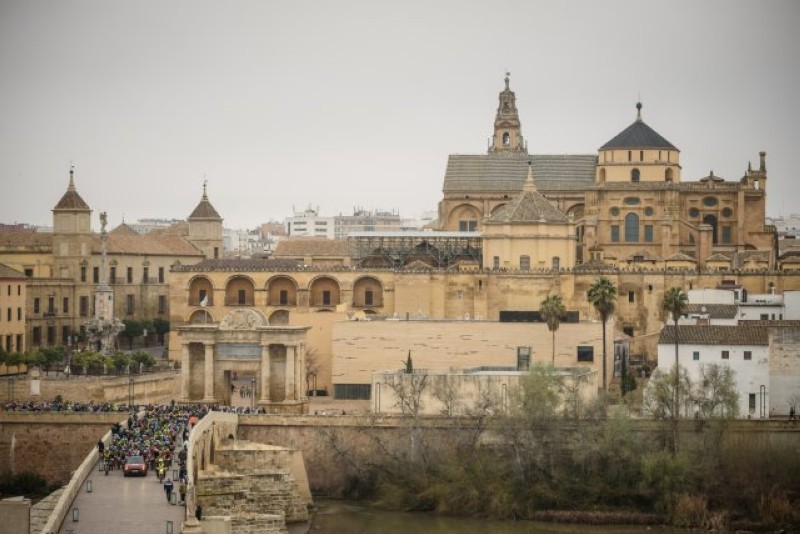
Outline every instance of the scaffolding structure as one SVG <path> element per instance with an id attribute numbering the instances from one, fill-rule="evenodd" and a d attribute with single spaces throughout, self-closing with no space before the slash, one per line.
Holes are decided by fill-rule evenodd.
<path id="1" fill-rule="evenodd" d="M 352 232 L 348 236 L 355 265 L 364 268 L 390 268 L 397 269 L 419 267 L 427 267 L 433 269 L 445 269 L 455 267 L 462 261 L 479 266 L 482 265 L 482 236 L 480 232 L 448 232 L 420 231 L 418 232 Z"/>

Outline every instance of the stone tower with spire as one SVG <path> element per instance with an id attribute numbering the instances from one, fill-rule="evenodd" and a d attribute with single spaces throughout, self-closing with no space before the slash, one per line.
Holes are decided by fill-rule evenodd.
<path id="1" fill-rule="evenodd" d="M 527 154 L 527 148 L 521 132 L 521 125 L 517 108 L 515 93 L 509 89 L 510 73 L 506 73 L 505 82 L 505 88 L 499 95 L 499 103 L 494 123 L 494 135 L 488 151 L 490 154 L 494 153 Z"/>
<path id="2" fill-rule="evenodd" d="M 91 217 L 92 210 L 77 192 L 74 179 L 74 169 L 71 165 L 69 173 L 69 184 L 67 190 L 53 209 L 53 276 L 63 278 L 77 278 L 80 273 L 70 272 L 80 261 L 86 268 L 86 259 L 91 257 L 92 248 Z"/>
<path id="3" fill-rule="evenodd" d="M 188 218 L 189 232 L 188 239 L 203 252 L 206 258 L 211 259 L 221 258 L 223 251 L 223 239 L 222 226 L 223 220 L 219 214 L 212 205 L 209 200 L 207 192 L 207 182 L 203 183 L 203 194 L 201 200 Z"/>

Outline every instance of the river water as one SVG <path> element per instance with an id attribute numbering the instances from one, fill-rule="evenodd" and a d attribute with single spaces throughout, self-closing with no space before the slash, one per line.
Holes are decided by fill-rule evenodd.
<path id="1" fill-rule="evenodd" d="M 393 512 L 378 510 L 362 504 L 348 501 L 318 500 L 314 502 L 318 508 L 308 531 L 311 534 L 448 534 L 582 534 L 590 533 L 609 534 L 630 534 L 638 532 L 651 532 L 661 534 L 685 533 L 683 530 L 663 527 L 574 525 L 531 521 L 500 521 L 443 516 L 435 513 L 413 513 Z"/>

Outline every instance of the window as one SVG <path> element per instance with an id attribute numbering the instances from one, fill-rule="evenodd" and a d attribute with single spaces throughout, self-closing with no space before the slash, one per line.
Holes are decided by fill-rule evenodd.
<path id="1" fill-rule="evenodd" d="M 238 292 L 238 305 L 245 305 L 246 303 L 246 290 L 244 289 L 239 289 Z"/>
<path id="2" fill-rule="evenodd" d="M 48 326 L 47 329 L 47 345 L 54 345 L 55 343 L 55 326 Z"/>
<path id="3" fill-rule="evenodd" d="M 334 384 L 333 387 L 334 398 L 337 399 L 360 400 L 369 400 L 371 397 L 371 384 Z M 387 391 L 385 387 L 383 391 Z"/>
<path id="4" fill-rule="evenodd" d="M 760 320 L 769 320 L 769 314 L 760 314 Z"/>
<path id="5" fill-rule="evenodd" d="M 22 309 L 23 308 L 19 307 L 17 309 L 17 320 L 20 321 L 22 320 Z"/>
<path id="6" fill-rule="evenodd" d="M 695 361 L 699 361 L 700 359 L 700 355 L 699 351 L 693 351 L 692 355 L 693 357 L 692 359 Z"/>
<path id="7" fill-rule="evenodd" d="M 703 217 L 703 223 L 712 226 L 712 244 L 718 244 L 717 223 L 717 218 L 713 215 L 707 215 Z"/>
<path id="8" fill-rule="evenodd" d="M 100 282 L 99 269 L 99 267 L 93 267 L 93 283 L 97 284 L 98 283 Z"/>
<path id="9" fill-rule="evenodd" d="M 629 162 L 632 161 L 632 153 L 629 149 L 627 156 L 628 156 L 628 160 Z"/>
<path id="10" fill-rule="evenodd" d="M 653 240 L 653 226 L 651 225 L 645 225 L 644 228 L 644 238 L 645 242 L 652 242 Z"/>
<path id="11" fill-rule="evenodd" d="M 625 218 L 625 242 L 639 242 L 639 218 L 637 214 L 633 213 L 628 213 Z"/>
<path id="12" fill-rule="evenodd" d="M 364 298 L 365 306 L 373 306 L 373 291 L 371 290 L 365 290 Z"/>
<path id="13" fill-rule="evenodd" d="M 594 359 L 593 354 L 593 350 L 594 350 L 592 346 L 577 346 L 577 362 L 593 362 Z"/>
<path id="14" fill-rule="evenodd" d="M 88 297 L 86 296 L 81 296 L 79 299 L 79 312 L 81 317 L 85 317 L 88 316 Z"/>
<path id="15" fill-rule="evenodd" d="M 158 313 L 162 314 L 166 312 L 166 296 L 164 295 L 159 295 L 158 300 Z"/>
<path id="16" fill-rule="evenodd" d="M 202 307 L 204 305 L 204 301 L 206 301 L 207 295 L 207 290 L 205 289 L 199 289 L 198 296 L 198 301 Z"/>
<path id="17" fill-rule="evenodd" d="M 729 358 L 729 352 L 728 350 L 725 350 L 721 351 L 721 359 L 726 360 L 730 359 Z"/>
<path id="18" fill-rule="evenodd" d="M 635 301 L 635 292 L 633 291 L 628 291 L 628 302 L 630 303 L 634 303 Z"/>
<path id="19" fill-rule="evenodd" d="M 695 218 L 697 218 L 698 217 L 700 213 L 698 209 L 696 208 L 690 208 L 688 212 L 690 217 Z"/>
<path id="20" fill-rule="evenodd" d="M 62 345 L 67 346 L 69 343 L 70 331 L 70 327 L 66 325 L 62 327 Z"/>
<path id="21" fill-rule="evenodd" d="M 640 198 L 636 197 L 627 197 L 623 199 L 623 203 L 630 206 L 639 205 L 641 202 Z"/>
<path id="22" fill-rule="evenodd" d="M 218 259 L 219 255 L 219 249 L 218 247 L 214 247 L 213 252 L 214 259 Z"/>
<path id="23" fill-rule="evenodd" d="M 749 412 L 750 414 L 754 414 L 756 410 L 756 394 L 752 393 L 748 395 L 748 402 Z"/>
<path id="24" fill-rule="evenodd" d="M 459 223 L 459 231 L 466 231 L 473 232 L 477 230 L 477 220 L 460 220 Z"/>
<path id="25" fill-rule="evenodd" d="M 37 296 L 33 302 L 33 313 L 35 314 L 39 314 L 40 312 L 40 300 Z"/>
<path id="26" fill-rule="evenodd" d="M 330 290 L 323 290 L 322 293 L 322 305 L 327 306 L 331 305 L 331 294 Z"/>
<path id="27" fill-rule="evenodd" d="M 502 138 L 503 146 L 507 146 L 506 147 L 510 145 L 510 136 L 508 132 L 504 132 Z"/>
<path id="28" fill-rule="evenodd" d="M 733 210 L 730 208 L 727 207 L 722 210 L 722 216 L 727 218 L 732 216 L 733 214 Z"/>
<path id="29" fill-rule="evenodd" d="M 116 281 L 116 266 L 111 266 L 110 269 L 110 283 L 115 285 Z"/>
<path id="30" fill-rule="evenodd" d="M 609 211 L 610 216 L 615 217 L 617 217 L 619 214 L 619 208 L 615 207 L 611 207 Z"/>
<path id="31" fill-rule="evenodd" d="M 36 326 L 32 328 L 33 342 L 33 346 L 37 346 L 41 345 L 41 327 L 37 326 Z"/>
<path id="32" fill-rule="evenodd" d="M 279 295 L 279 304 L 282 305 L 288 305 L 288 290 L 280 290 Z"/>
<path id="33" fill-rule="evenodd" d="M 640 161 L 643 161 L 644 159 L 644 155 L 643 157 L 644 152 L 642 151 L 640 151 L 639 158 Z"/>
<path id="34" fill-rule="evenodd" d="M 16 346 L 18 351 L 22 351 L 24 347 L 23 346 L 23 338 L 22 334 L 17 334 L 16 339 Z"/>
<path id="35" fill-rule="evenodd" d="M 519 259 L 519 262 L 520 270 L 530 270 L 530 256 L 526 255 L 521 255 Z"/>
<path id="36" fill-rule="evenodd" d="M 159 267 L 158 270 L 158 282 L 160 283 L 164 283 L 165 281 L 165 272 L 164 267 Z"/>
<path id="37" fill-rule="evenodd" d="M 500 265 L 500 261 L 499 256 L 494 256 L 493 259 L 493 268 L 495 269 L 499 269 Z"/>
<path id="38" fill-rule="evenodd" d="M 127 294 L 129 295 L 126 295 L 126 314 L 130 315 L 134 313 L 135 307 L 135 296 L 131 294 Z"/>
<path id="39" fill-rule="evenodd" d="M 708 207 L 712 207 L 717 205 L 718 204 L 718 200 L 714 197 L 704 197 L 702 201 L 703 205 Z"/>
<path id="40" fill-rule="evenodd" d="M 48 298 L 48 314 L 53 315 L 55 314 L 55 297 L 51 296 L 49 297 Z"/>
<path id="41" fill-rule="evenodd" d="M 132 267 L 128 267 L 126 277 L 128 285 L 129 284 L 133 283 L 133 269 Z"/>
<path id="42" fill-rule="evenodd" d="M 748 351 L 744 351 L 744 360 L 752 360 L 752 351 L 746 350 Z"/>
<path id="43" fill-rule="evenodd" d="M 9 307 L 7 309 L 7 321 L 9 321 L 9 323 L 12 319 L 12 309 L 13 308 Z"/>
<path id="44" fill-rule="evenodd" d="M 82 282 L 86 282 L 87 274 L 87 267 L 82 265 L 80 268 L 80 281 Z"/>
<path id="45" fill-rule="evenodd" d="M 552 270 L 559 270 L 560 268 L 560 257 L 553 257 L 551 261 L 551 266 Z"/>
<path id="46" fill-rule="evenodd" d="M 7 287 L 7 295 L 10 296 L 11 296 L 11 287 L 10 283 Z"/>
<path id="47" fill-rule="evenodd" d="M 530 363 L 531 347 L 525 346 L 518 346 L 517 349 L 517 371 L 528 371 L 530 367 Z"/>
<path id="48" fill-rule="evenodd" d="M 645 216 L 647 216 L 649 217 L 654 215 L 654 209 L 651 207 L 649 206 L 645 208 L 644 212 Z"/>
<path id="49" fill-rule="evenodd" d="M 26 277 L 33 277 L 33 269 L 31 268 L 27 268 L 23 270 Z"/>
<path id="50" fill-rule="evenodd" d="M 69 298 L 67 297 L 63 297 L 62 307 L 62 311 L 65 315 L 69 313 Z"/>
<path id="51" fill-rule="evenodd" d="M 619 234 L 619 229 L 620 231 L 619 225 L 612 225 L 611 228 L 611 241 L 614 242 L 619 242 L 620 239 Z"/>
<path id="52" fill-rule="evenodd" d="M 639 169 L 633 169 L 631 172 L 631 182 L 639 182 L 640 180 L 640 173 Z"/>
<path id="53" fill-rule="evenodd" d="M 634 337 L 634 327 L 630 326 L 624 326 L 623 329 L 623 333 L 631 337 Z"/>
<path id="54" fill-rule="evenodd" d="M 147 282 L 148 284 L 149 272 L 149 267 L 143 267 L 143 271 L 142 282 L 146 284 Z"/>
<path id="55" fill-rule="evenodd" d="M 730 243 L 731 241 L 731 227 L 729 226 L 723 226 L 721 229 L 721 239 L 722 243 Z"/>

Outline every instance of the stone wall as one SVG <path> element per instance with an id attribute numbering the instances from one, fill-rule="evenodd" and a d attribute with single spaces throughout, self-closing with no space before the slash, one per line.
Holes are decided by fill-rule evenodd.
<path id="1" fill-rule="evenodd" d="M 64 483 L 70 479 L 72 473 L 81 463 L 103 435 L 107 432 L 113 424 L 125 419 L 126 413 L 112 412 L 96 414 L 70 413 L 31 414 L 23 413 L 0 412 L 0 474 L 30 471 L 42 476 L 48 483 Z"/>
<path id="2" fill-rule="evenodd" d="M 128 403 L 129 377 L 91 376 L 52 376 L 41 376 L 37 379 L 30 376 L 19 378 L 0 380 L 0 399 L 17 401 L 50 402 L 59 394 L 65 400 L 81 402 L 92 401 L 96 403 L 111 402 Z M 136 403 L 154 403 L 165 402 L 178 397 L 180 390 L 180 371 L 168 371 L 134 376 L 134 398 Z M 33 395 L 32 383 L 38 382 L 39 394 Z"/>
<path id="3" fill-rule="evenodd" d="M 789 415 L 790 407 L 794 406 L 796 413 L 800 413 L 800 331 L 786 328 L 774 328 L 770 333 L 769 394 L 769 404 L 771 408 L 770 416 L 780 415 L 784 416 Z"/>

